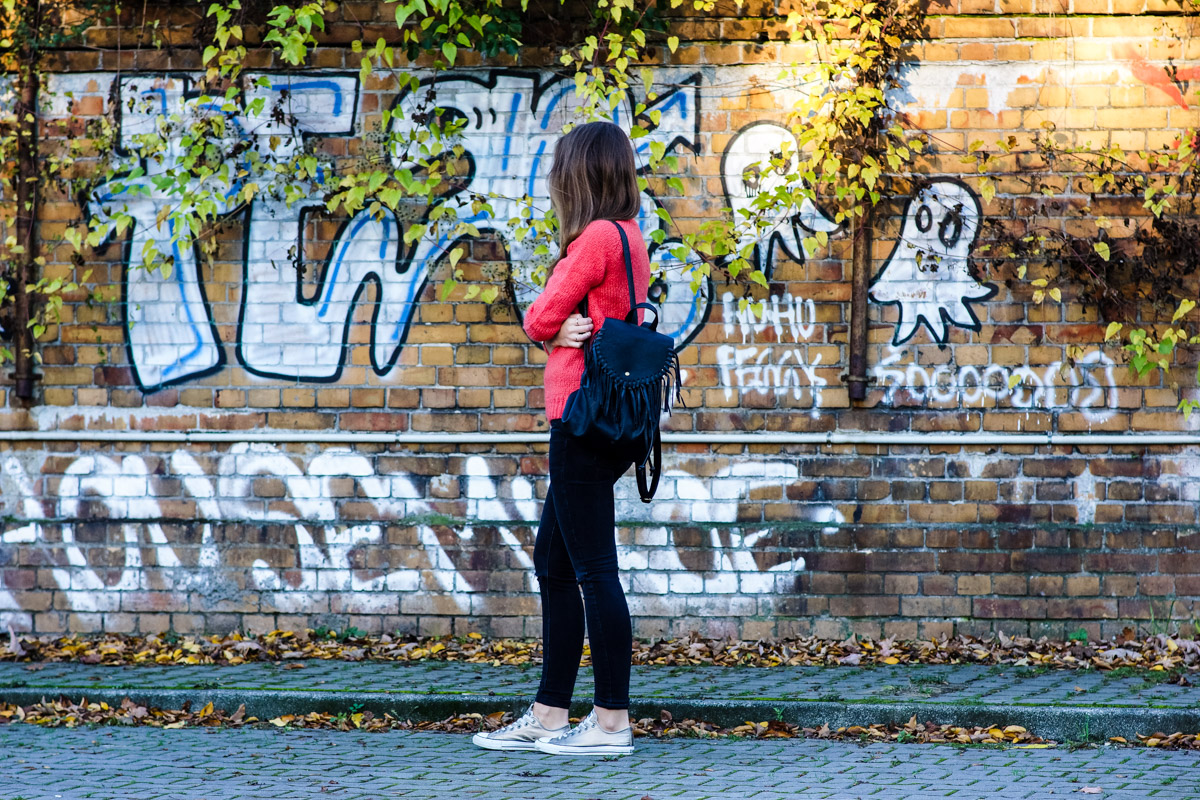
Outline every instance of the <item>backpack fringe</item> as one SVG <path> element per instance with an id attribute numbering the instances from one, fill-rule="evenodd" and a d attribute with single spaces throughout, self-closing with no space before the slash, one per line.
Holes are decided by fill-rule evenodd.
<path id="1" fill-rule="evenodd" d="M 675 402 L 682 404 L 680 366 L 678 354 L 672 351 L 668 362 L 659 374 L 633 381 L 629 381 L 619 377 L 611 370 L 606 368 L 601 357 L 601 369 L 585 371 L 585 376 L 596 379 L 595 389 L 601 399 L 600 414 L 607 414 L 611 411 L 627 408 L 635 417 L 649 416 L 661 409 L 661 413 L 670 413 Z M 588 350 L 587 356 L 592 358 L 595 350 Z"/>

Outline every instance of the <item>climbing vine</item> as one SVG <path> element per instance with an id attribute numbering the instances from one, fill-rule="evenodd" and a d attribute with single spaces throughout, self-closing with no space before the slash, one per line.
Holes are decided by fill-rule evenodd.
<path id="1" fill-rule="evenodd" d="M 648 136 L 661 121 L 652 66 L 680 47 L 669 22 L 673 12 L 712 13 L 713 0 L 602 0 L 583 10 L 560 0 L 383 0 L 393 17 L 382 33 L 376 24 L 348 46 L 358 62 L 359 79 L 417 99 L 409 111 L 382 109 L 379 129 L 363 133 L 373 153 L 364 158 L 335 160 L 323 155 L 318 137 L 305 138 L 285 105 L 255 92 L 246 71 L 266 51 L 281 66 L 299 69 L 310 63 L 326 35 L 326 17 L 336 6 L 328 0 L 269 2 L 228 0 L 196 4 L 203 68 L 185 103 L 160 113 L 134 99 L 120 112 L 154 118 L 126 140 L 121 155 L 102 162 L 74 192 L 83 191 L 91 212 L 86 220 L 68 229 L 63 238 L 80 254 L 126 238 L 139 224 L 165 231 L 130 256 L 130 268 L 171 273 L 176 253 L 192 249 L 209 262 L 218 256 L 223 231 L 251 201 L 266 198 L 292 204 L 319 196 L 328 215 L 396 215 L 404 220 L 404 245 L 432 236 L 457 241 L 481 236 L 473 217 L 494 216 L 500 199 L 520 210 L 504 223 L 516 241 L 528 241 L 534 259 L 545 259 L 553 249 L 555 216 L 529 197 L 505 198 L 470 191 L 464 170 L 463 119 L 442 112 L 431 75 L 456 67 L 468 51 L 487 57 L 521 50 L 527 32 L 552 45 L 558 70 L 575 82 L 574 122 L 610 118 L 619 110 L 634 140 Z M 869 231 L 875 207 L 911 192 L 927 140 L 887 105 L 914 43 L 923 37 L 924 9 L 918 1 L 809 0 L 785 19 L 787 38 L 804 56 L 782 69 L 781 79 L 801 88 L 782 128 L 789 134 L 768 157 L 746 169 L 751 202 L 692 228 L 676 223 L 666 206 L 656 210 L 664 225 L 650 234 L 659 245 L 672 238 L 673 268 L 686 269 L 695 291 L 714 274 L 746 288 L 740 303 L 761 312 L 753 286 L 768 287 L 765 265 L 752 254 L 764 234 L 781 225 L 797 225 L 806 205 L 823 209 L 835 225 Z M 684 195 L 678 159 L 662 141 L 650 141 L 640 183 Z M 464 248 L 450 251 L 442 297 L 458 289 Z M 460 297 L 492 302 L 500 298 L 500 281 L 483 289 L 472 283 Z M 135 218 L 130 204 L 153 194 L 158 212 L 153 220 Z M 816 230 L 802 237 L 807 255 L 829 245 L 829 231 Z M 163 27 L 142 24 L 146 46 L 153 46 Z M 545 274 L 536 268 L 529 275 L 536 284 Z M 233 124 L 236 117 L 250 126 L 244 131 Z"/>
<path id="2" fill-rule="evenodd" d="M 1026 286 L 1033 303 L 1075 303 L 1104 327 L 1104 340 L 1123 354 L 1132 374 L 1139 379 L 1161 372 L 1166 384 L 1180 390 L 1185 384 L 1171 371 L 1200 340 L 1200 330 L 1192 313 L 1200 286 L 1200 223 L 1197 218 L 1200 177 L 1197 173 L 1197 130 L 1186 130 L 1161 151 L 1082 147 L 1059 142 L 1053 124 L 1047 124 L 1022 147 L 1014 136 L 989 149 L 977 142 L 965 158 L 981 176 L 1002 170 L 1001 161 L 1018 157 L 1038 167 L 1016 170 L 1010 176 L 1021 182 L 1023 200 L 1014 206 L 1014 214 L 989 219 L 985 246 L 995 271 L 1015 287 Z M 1187 417 L 1200 401 L 1182 396 L 1178 407 Z M 985 197 L 994 196 L 994 182 L 982 177 Z M 1068 358 L 1079 355 L 1079 347 L 1072 347 Z"/>
<path id="3" fill-rule="evenodd" d="M 755 238 L 777 218 L 779 209 L 799 210 L 807 201 L 831 214 L 834 223 L 865 231 L 873 227 L 873 211 L 879 203 L 911 192 L 913 167 L 927 144 L 922 132 L 912 129 L 888 104 L 888 94 L 898 86 L 913 44 L 924 37 L 925 7 L 917 0 L 878 3 L 873 0 L 842 0 L 838 2 L 809 2 L 786 17 L 791 42 L 805 45 L 806 60 L 786 67 L 782 76 L 803 88 L 786 122 L 798 145 L 795 153 L 785 146 L 760 168 L 774 177 L 754 199 L 749 212 L 731 228 L 722 221 L 710 225 L 692 245 L 699 253 L 733 253 L 728 272 L 735 278 L 749 258 Z M 828 232 L 814 231 L 801 241 L 808 257 L 828 244 Z M 766 276 L 755 270 L 750 281 L 766 286 Z M 743 297 L 741 303 L 761 312 L 761 305 Z M 738 231 L 738 224 L 746 224 L 751 236 Z M 861 249 L 870 248 L 861 239 L 854 244 Z"/>
<path id="4" fill-rule="evenodd" d="M 0 89 L 0 185 L 0 224 L 4 228 L 0 248 L 0 363 L 16 361 L 15 392 L 24 399 L 32 395 L 32 364 L 39 358 L 32 344 L 57 318 L 65 298 L 81 289 L 67 274 L 45 274 L 46 260 L 40 251 L 54 248 L 56 240 L 38 241 L 37 212 L 40 193 L 57 188 L 69 192 L 77 183 L 73 169 L 92 141 L 107 142 L 111 131 L 103 120 L 80 128 L 67 119 L 45 124 L 41 121 L 38 94 L 44 53 L 73 42 L 87 29 L 114 16 L 116 0 L 69 0 L 53 3 L 36 0 L 0 0 L 0 67 L 5 77 Z M 61 146 L 48 146 L 45 141 L 54 133 Z"/>

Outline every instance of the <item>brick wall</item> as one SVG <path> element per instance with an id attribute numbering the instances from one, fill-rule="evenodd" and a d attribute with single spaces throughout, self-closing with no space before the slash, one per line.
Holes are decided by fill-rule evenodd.
<path id="1" fill-rule="evenodd" d="M 693 297 L 686 274 L 669 270 L 656 294 L 683 361 L 685 409 L 671 417 L 672 443 L 658 501 L 644 507 L 627 481 L 619 485 L 620 553 L 639 635 L 701 631 L 748 636 L 809 632 L 920 635 L 995 629 L 1061 635 L 1083 626 L 1095 634 L 1192 618 L 1200 589 L 1196 502 L 1200 494 L 1200 454 L 1194 444 L 1137 444 L 1111 436 L 1188 431 L 1173 385 L 1134 380 L 1104 338 L 1094 310 L 1075 302 L 1032 304 L 1030 288 L 987 264 L 974 237 L 988 218 L 1020 223 L 1029 199 L 1012 174 L 1021 156 L 1000 162 L 997 197 L 984 203 L 958 154 L 972 141 L 1028 135 L 1049 120 L 1065 144 L 1160 148 L 1197 120 L 1192 104 L 1164 67 L 1190 69 L 1198 54 L 1174 5 L 1108 1 L 1050 8 L 1030 3 L 936 5 L 896 103 L 937 142 L 926 192 L 892 202 L 881 216 L 873 253 L 869 400 L 851 405 L 845 387 L 850 290 L 847 236 L 832 229 L 830 248 L 804 260 L 794 227 L 785 222 L 757 248 L 771 281 L 763 321 L 736 310 L 741 288 L 712 284 Z M 528 253 L 500 225 L 470 249 L 463 282 L 443 301 L 444 247 L 402 247 L 403 221 L 344 220 L 260 202 L 232 218 L 213 265 L 181 253 L 171 276 L 126 268 L 153 230 L 158 198 L 135 208 L 143 224 L 128 240 L 100 249 L 88 267 L 113 303 L 70 303 L 42 343 L 38 401 L 26 407 L 6 395 L 0 428 L 28 432 L 0 442 L 0 622 L 38 631 L 273 628 L 325 621 L 367 629 L 537 634 L 537 603 L 529 567 L 533 529 L 546 489 L 542 404 L 541 355 L 519 328 Z M 676 31 L 689 42 L 655 70 L 662 124 L 651 134 L 681 156 L 683 198 L 652 180 L 640 220 L 648 240 L 661 201 L 686 229 L 749 201 L 741 170 L 776 146 L 796 88 L 779 83 L 779 66 L 805 54 L 777 40 L 787 8 L 753 8 L 743 17 L 678 18 Z M 449 76 L 438 99 L 466 113 L 475 191 L 543 194 L 548 152 L 572 91 L 546 70 L 547 54 L 531 49 L 512 61 L 469 65 Z M 283 74 L 264 61 L 272 98 L 287 90 L 299 123 L 330 162 L 380 157 L 381 109 L 410 102 L 376 77 L 360 85 L 346 21 L 305 71 Z M 120 133 L 128 138 L 149 121 L 127 105 L 152 91 L 169 110 L 184 109 L 196 51 L 115 49 L 122 31 L 97 31 L 98 51 L 61 53 L 47 82 L 48 117 L 105 115 L 124 102 Z M 72 198 L 48 196 L 40 228 L 53 276 L 74 272 L 56 238 L 84 212 Z M 468 300 L 470 286 L 494 286 L 511 267 L 518 285 L 510 302 Z M 917 270 L 906 242 L 937 250 L 950 268 L 935 274 Z M 374 5 L 345 3 L 346 19 L 370 20 Z M 816 207 L 799 213 L 809 228 L 832 227 Z M 952 206 L 964 209 L 961 229 L 940 226 Z M 451 441 L 419 443 L 413 434 L 455 433 Z M 945 438 L 949 433 L 985 437 L 970 447 Z M 269 135 L 261 120 L 242 119 L 243 129 Z M 1195 373 L 1181 366 L 1175 381 L 1189 387 Z M 281 441 L 299 431 L 315 441 Z"/>

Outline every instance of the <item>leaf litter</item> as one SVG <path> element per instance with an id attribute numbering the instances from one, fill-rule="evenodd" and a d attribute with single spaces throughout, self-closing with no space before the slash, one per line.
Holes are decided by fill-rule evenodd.
<path id="1" fill-rule="evenodd" d="M 912 664 L 968 664 L 1069 669 L 1130 669 L 1178 673 L 1177 681 L 1188 686 L 1186 672 L 1200 671 L 1200 642 L 1160 633 L 1137 640 L 1128 627 L 1120 637 L 1093 643 L 998 635 L 984 638 L 963 635 L 925 640 L 874 639 L 853 636 L 841 641 L 812 637 L 751 641 L 690 637 L 634 642 L 633 664 L 671 666 L 854 666 Z M 537 640 L 486 638 L 477 632 L 457 637 L 374 636 L 352 628 L 339 633 L 335 630 L 276 631 L 252 637 L 235 632 L 226 636 L 126 635 L 20 637 L 10 628 L 7 646 L 0 649 L 0 662 L 31 662 L 25 669 L 41 669 L 40 663 L 233 665 L 250 662 L 289 662 L 285 668 L 303 669 L 300 659 L 415 662 L 440 661 L 517 665 L 541 662 L 540 644 Z M 403 720 L 389 713 L 377 716 L 368 710 L 351 714 L 312 713 L 261 720 L 245 714 L 244 706 L 231 714 L 208 705 L 200 710 L 147 708 L 125 699 L 118 708 L 82 700 L 75 704 L 65 697 L 24 707 L 0 703 L 0 723 L 19 722 L 54 727 L 85 725 L 141 725 L 166 728 L 261 725 L 338 730 L 411 730 L 468 733 L 496 729 L 512 721 L 511 713 L 467 714 L 434 721 Z M 1029 749 L 1057 746 L 1016 726 L 966 728 L 911 721 L 903 725 L 802 728 L 782 721 L 749 722 L 729 728 L 698 720 L 673 720 L 665 710 L 658 719 L 631 720 L 635 736 L 658 738 L 684 737 L 809 738 L 862 741 L 1008 745 Z M 1139 745 L 1156 748 L 1200 750 L 1200 734 L 1137 734 Z M 1111 744 L 1131 744 L 1121 737 L 1111 737 Z M 591 665 L 586 647 L 580 664 Z"/>
<path id="2" fill-rule="evenodd" d="M 753 641 L 688 637 L 634 642 L 634 665 L 775 667 L 780 666 L 864 666 L 914 664 L 937 665 L 966 664 L 1105 671 L 1124 668 L 1181 674 L 1178 680 L 1187 685 L 1182 673 L 1200 671 L 1200 641 L 1161 633 L 1139 638 L 1128 628 L 1123 634 L 1106 641 L 1051 640 L 1047 638 L 1009 637 L 1002 633 L 986 638 L 966 636 L 914 640 L 880 639 L 852 636 L 842 641 L 812 637 Z M 298 631 L 278 630 L 252 637 L 235 632 L 224 636 L 131 635 L 121 634 L 20 637 L 10 632 L 8 645 L 0 648 L 0 662 L 70 662 L 112 665 L 159 664 L 224 665 L 297 659 L 412 662 L 441 661 L 518 665 L 541 662 L 541 648 L 538 640 L 484 637 L 476 632 L 457 637 L 375 636 L 353 628 L 339 632 L 321 628 Z M 585 648 L 582 665 L 590 665 L 590 654 Z"/>
<path id="3" fill-rule="evenodd" d="M 512 712 L 470 713 L 440 719 L 414 721 L 389 712 L 378 715 L 369 710 L 344 713 L 315 712 L 283 715 L 265 720 L 246 714 L 244 704 L 231 713 L 207 703 L 196 712 L 186 703 L 179 709 L 166 709 L 138 704 L 125 697 L 119 705 L 88 701 L 86 696 L 75 702 L 65 696 L 28 705 L 0 703 L 0 724 L 30 724 L 50 728 L 73 728 L 81 726 L 143 726 L 170 730 L 185 728 L 240 728 L 245 727 L 377 732 L 394 731 L 421 731 L 465 734 L 499 729 L 515 720 Z M 970 745 L 1010 745 L 1019 749 L 1054 748 L 1058 743 L 1040 737 L 1017 725 L 966 727 L 918 722 L 915 715 L 904 725 L 886 724 L 832 728 L 827 724 L 817 727 L 803 727 L 778 720 L 744 723 L 730 728 L 691 719 L 675 720 L 669 711 L 662 710 L 658 718 L 630 719 L 634 737 L 660 739 L 685 738 L 796 739 L 800 738 L 869 743 L 877 742 Z M 1138 745 L 1163 749 L 1200 750 L 1200 734 L 1156 734 L 1138 737 Z M 1113 736 L 1111 745 L 1131 745 L 1124 739 Z"/>

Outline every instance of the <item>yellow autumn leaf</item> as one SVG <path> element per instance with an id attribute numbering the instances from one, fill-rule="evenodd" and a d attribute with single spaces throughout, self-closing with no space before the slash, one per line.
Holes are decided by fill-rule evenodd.
<path id="1" fill-rule="evenodd" d="M 184 728 L 186 724 L 185 721 L 180 721 L 168 724 L 163 726 L 163 729 L 179 729 Z"/>
<path id="2" fill-rule="evenodd" d="M 213 711 L 213 703 L 210 701 L 203 707 L 198 715 L 202 717 L 210 715 Z"/>
<path id="3" fill-rule="evenodd" d="M 1179 306 L 1172 316 L 1172 324 L 1196 307 L 1196 302 L 1186 298 L 1181 301 Z"/>
<path id="4" fill-rule="evenodd" d="M 889 657 L 885 659 L 884 658 L 883 663 L 891 665 L 895 665 L 900 663 L 899 659 L 895 657 Z"/>

